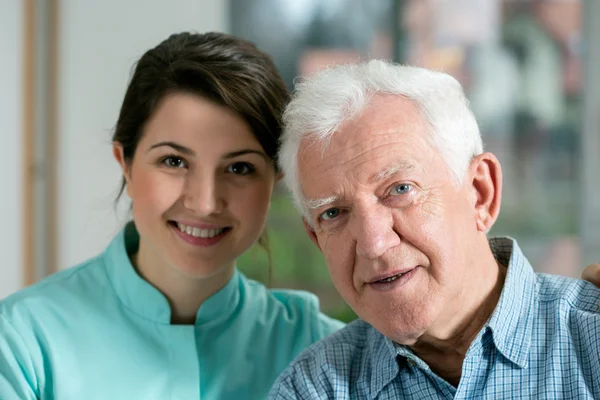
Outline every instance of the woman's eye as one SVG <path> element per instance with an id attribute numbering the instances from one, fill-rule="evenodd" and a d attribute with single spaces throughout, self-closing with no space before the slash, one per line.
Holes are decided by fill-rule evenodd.
<path id="1" fill-rule="evenodd" d="M 167 156 L 169 157 L 165 157 L 162 161 L 163 162 L 161 163 L 170 168 L 184 168 L 187 166 L 185 162 L 181 157 L 173 156 Z"/>
<path id="2" fill-rule="evenodd" d="M 326 221 L 334 219 L 339 216 L 340 212 L 341 211 L 337 208 L 331 208 L 327 210 L 320 215 L 320 219 Z"/>
<path id="3" fill-rule="evenodd" d="M 228 172 L 238 175 L 247 175 L 252 173 L 255 172 L 255 168 L 250 164 L 245 162 L 236 162 L 238 163 L 231 164 L 227 169 Z"/>
<path id="4" fill-rule="evenodd" d="M 401 195 L 409 193 L 412 187 L 412 185 L 408 184 L 398 184 L 393 187 L 390 194 L 393 196 Z"/>

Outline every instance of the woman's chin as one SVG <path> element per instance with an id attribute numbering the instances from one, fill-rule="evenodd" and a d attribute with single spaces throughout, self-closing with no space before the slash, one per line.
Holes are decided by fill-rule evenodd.
<path id="1" fill-rule="evenodd" d="M 218 264 L 210 265 L 212 264 L 205 263 L 201 265 L 197 263 L 182 263 L 172 264 L 175 269 L 182 274 L 192 279 L 208 279 L 223 275 L 230 276 L 231 273 L 234 267 L 234 263 Z"/>

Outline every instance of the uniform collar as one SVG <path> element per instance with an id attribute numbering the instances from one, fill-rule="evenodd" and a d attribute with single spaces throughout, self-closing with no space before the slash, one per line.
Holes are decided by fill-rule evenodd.
<path id="1" fill-rule="evenodd" d="M 163 324 L 170 324 L 171 316 L 170 306 L 165 296 L 137 273 L 129 258 L 129 254 L 135 253 L 139 246 L 139 235 L 134 225 L 131 221 L 111 242 L 104 253 L 105 268 L 112 286 L 120 300 L 127 309 L 144 318 Z M 205 301 L 198 311 L 195 326 L 220 324 L 232 317 L 240 301 L 240 281 L 243 277 L 236 268 L 228 283 L 220 290 Z"/>

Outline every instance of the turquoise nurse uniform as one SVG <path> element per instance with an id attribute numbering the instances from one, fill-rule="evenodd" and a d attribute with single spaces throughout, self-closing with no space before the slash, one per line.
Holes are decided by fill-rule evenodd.
<path id="1" fill-rule="evenodd" d="M 103 254 L 80 265 L 57 273 L 44 280 L 5 299 L 0 302 L 0 400 L 41 399 L 45 400 L 144 399 L 169 400 L 212 399 L 264 399 L 276 378 L 301 351 L 314 342 L 341 328 L 343 324 L 320 313 L 317 297 L 307 292 L 284 290 L 269 290 L 236 270 L 226 286 L 206 301 L 200 308 L 194 325 L 171 325 L 170 306 L 165 297 L 137 274 L 127 255 L 137 251 L 139 237 L 133 224 L 129 224 L 112 242 Z"/>

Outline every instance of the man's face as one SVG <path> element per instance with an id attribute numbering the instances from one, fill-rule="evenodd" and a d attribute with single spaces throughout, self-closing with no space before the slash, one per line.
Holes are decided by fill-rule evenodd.
<path id="1" fill-rule="evenodd" d="M 324 255 L 334 284 L 342 296 L 358 315 L 385 335 L 404 344 L 410 344 L 424 333 L 447 320 L 465 304 L 472 278 L 469 271 L 476 261 L 473 249 L 485 240 L 485 233 L 477 222 L 477 194 L 469 171 L 463 185 L 456 184 L 445 162 L 432 144 L 427 124 L 410 101 L 396 96 L 376 96 L 356 120 L 343 124 L 325 149 L 308 139 L 303 141 L 299 150 L 299 174 L 304 196 L 311 211 L 307 230 Z"/>

